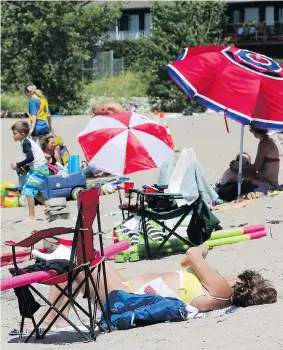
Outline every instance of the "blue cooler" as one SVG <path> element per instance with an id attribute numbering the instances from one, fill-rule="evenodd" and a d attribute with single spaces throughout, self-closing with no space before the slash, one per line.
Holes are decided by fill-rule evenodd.
<path id="1" fill-rule="evenodd" d="M 73 173 L 80 172 L 80 159 L 79 155 L 70 155 L 68 161 L 68 172 L 69 174 Z"/>

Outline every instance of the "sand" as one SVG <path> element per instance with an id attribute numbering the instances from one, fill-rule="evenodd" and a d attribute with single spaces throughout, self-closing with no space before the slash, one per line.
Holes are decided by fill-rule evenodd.
<path id="1" fill-rule="evenodd" d="M 283 270 L 282 257 L 283 235 L 283 221 L 278 224 L 269 224 L 269 220 L 283 220 L 283 194 L 273 197 L 265 197 L 244 208 L 224 211 L 217 214 L 223 227 L 227 228 L 245 223 L 252 224 L 265 224 L 268 236 L 262 239 L 214 248 L 209 254 L 208 261 L 224 275 L 236 274 L 247 268 L 259 270 L 273 282 L 278 291 L 278 300 L 277 304 L 246 308 L 220 318 L 209 318 L 179 323 L 163 324 L 124 331 L 119 331 L 99 336 L 96 343 L 85 344 L 75 332 L 63 332 L 47 336 L 44 340 L 34 341 L 28 345 L 17 345 L 17 338 L 8 337 L 8 331 L 18 326 L 20 319 L 16 301 L 13 291 L 1 293 L 2 308 L 1 317 L 1 344 L 3 349 L 10 348 L 16 349 L 24 347 L 32 349 L 39 345 L 43 349 L 55 349 L 60 343 L 60 349 L 137 349 L 208 349 L 212 350 L 231 349 L 243 349 L 256 350 L 267 349 L 278 350 L 283 348 L 283 333 L 282 329 L 283 319 Z M 206 176 L 211 183 L 217 181 L 239 149 L 240 125 L 229 120 L 230 134 L 226 132 L 223 117 L 212 114 L 200 114 L 192 116 L 167 119 L 178 151 L 185 147 L 193 147 Z M 75 226 L 76 207 L 74 202 L 70 202 L 71 216 L 70 220 L 58 220 L 49 224 L 44 219 L 43 209 L 37 207 L 38 221 L 32 225 L 22 225 L 14 222 L 24 219 L 27 214 L 27 208 L 1 209 L 1 248 L 3 253 L 10 250 L 2 243 L 7 239 L 19 240 L 28 236 L 31 229 L 38 229 L 55 226 Z M 10 162 L 22 160 L 21 148 L 12 139 L 10 128 L 14 120 L 1 119 L 2 141 L 1 180 L 17 182 L 16 173 L 9 168 Z M 126 278 L 142 272 L 174 271 L 180 268 L 181 255 L 175 255 L 157 260 L 133 263 L 115 264 Z M 88 116 L 56 118 L 53 122 L 57 134 L 63 136 L 71 153 L 83 156 L 75 135 L 87 124 Z M 101 197 L 101 215 L 117 210 L 118 200 L 117 194 Z M 132 175 L 137 186 L 153 183 L 158 172 L 154 170 Z M 105 244 L 110 244 L 109 233 L 115 222 L 121 220 L 121 216 L 102 216 L 102 223 L 105 234 Z M 258 141 L 246 130 L 244 147 L 254 158 Z M 1 269 L 2 278 L 10 275 L 5 267 Z M 283 183 L 283 170 L 281 169 L 279 182 Z M 47 294 L 48 288 L 44 286 L 40 289 Z M 74 322 L 79 323 L 73 314 Z"/>

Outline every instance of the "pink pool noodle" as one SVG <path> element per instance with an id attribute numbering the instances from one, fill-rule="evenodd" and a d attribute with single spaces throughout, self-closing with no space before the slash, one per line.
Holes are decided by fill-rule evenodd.
<path id="1" fill-rule="evenodd" d="M 130 246 L 130 245 L 129 241 L 124 240 L 106 247 L 104 249 L 104 254 L 107 258 L 111 259 L 112 258 L 117 254 L 128 249 Z"/>
<path id="2" fill-rule="evenodd" d="M 267 235 L 265 231 L 258 231 L 260 232 L 256 232 L 249 234 L 251 240 L 256 239 L 258 239 L 266 236 Z"/>
<path id="3" fill-rule="evenodd" d="M 0 283 L 0 290 L 3 291 L 8 289 L 15 288 L 21 286 L 27 285 L 38 282 L 41 282 L 50 278 L 54 277 L 54 271 L 40 271 L 38 272 L 34 272 L 21 275 L 1 280 Z M 128 249 L 130 245 L 128 241 L 122 241 L 104 248 L 104 252 L 105 256 L 110 257 L 115 255 L 123 251 Z"/>
<path id="4" fill-rule="evenodd" d="M 256 232 L 263 231 L 265 230 L 265 226 L 263 225 L 250 225 L 252 226 L 243 227 L 244 233 L 245 234 L 255 233 Z"/>
<path id="5" fill-rule="evenodd" d="M 38 282 L 43 282 L 41 281 L 47 280 L 55 276 L 54 271 L 50 270 L 52 271 L 39 271 L 25 274 L 1 280 L 0 285 L 0 290 L 2 291 L 18 287 L 27 285 Z"/>

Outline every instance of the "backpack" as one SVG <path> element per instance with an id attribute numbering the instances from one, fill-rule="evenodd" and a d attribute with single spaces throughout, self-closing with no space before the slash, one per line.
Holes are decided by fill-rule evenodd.
<path id="1" fill-rule="evenodd" d="M 110 315 L 110 322 L 113 329 L 123 330 L 135 327 L 139 327 L 158 323 L 171 321 L 181 321 L 186 320 L 189 313 L 185 305 L 181 300 L 173 298 L 165 298 L 158 295 L 150 294 L 133 294 L 118 290 L 110 292 L 108 297 L 109 301 Z M 107 328 L 105 318 L 102 316 L 101 325 L 103 328 Z M 103 307 L 104 313 L 108 312 L 106 302 Z"/>

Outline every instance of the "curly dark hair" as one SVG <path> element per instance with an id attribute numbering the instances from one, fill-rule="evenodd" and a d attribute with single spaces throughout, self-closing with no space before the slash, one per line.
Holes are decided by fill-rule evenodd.
<path id="1" fill-rule="evenodd" d="M 276 303 L 277 299 L 277 291 L 273 287 L 269 281 L 265 279 L 257 272 L 250 270 L 246 270 L 238 276 L 239 281 L 232 287 L 233 294 L 232 295 L 232 304 L 236 306 L 245 307 L 257 305 Z"/>

